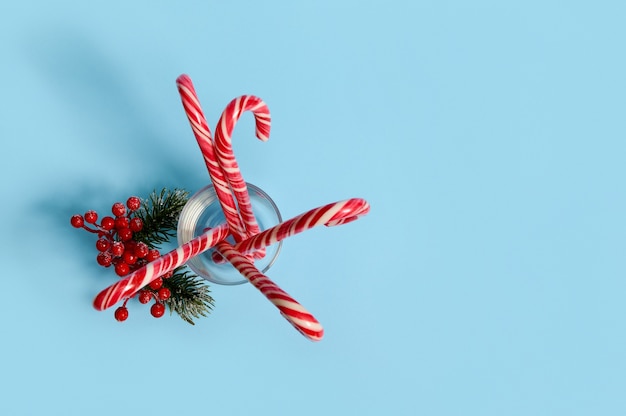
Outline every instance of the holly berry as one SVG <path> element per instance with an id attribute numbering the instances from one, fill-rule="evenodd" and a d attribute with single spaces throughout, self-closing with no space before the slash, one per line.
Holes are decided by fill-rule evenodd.
<path id="1" fill-rule="evenodd" d="M 87 211 L 84 216 L 86 222 L 88 223 L 95 224 L 98 218 L 98 214 L 95 211 L 91 210 L 89 211 Z"/>
<path id="2" fill-rule="evenodd" d="M 124 262 L 128 264 L 128 265 L 132 265 L 136 263 L 137 261 L 137 257 L 132 250 L 125 250 L 122 257 Z"/>
<path id="3" fill-rule="evenodd" d="M 139 198 L 135 196 L 130 196 L 132 197 L 129 197 L 126 204 L 128 208 L 131 212 L 135 211 L 140 208 L 141 202 L 140 198 Z"/>
<path id="4" fill-rule="evenodd" d="M 76 228 L 80 228 L 84 226 L 84 220 L 82 216 L 77 214 L 78 215 L 73 215 L 71 218 L 71 225 Z"/>
<path id="5" fill-rule="evenodd" d="M 128 317 L 129 313 L 128 314 L 128 309 L 124 306 L 122 306 L 117 308 L 114 315 L 116 320 L 120 322 L 121 322 L 125 321 Z"/>
<path id="6" fill-rule="evenodd" d="M 115 272 L 121 277 L 125 276 L 126 275 L 130 272 L 130 266 L 126 263 L 122 261 L 119 261 L 115 266 Z"/>
<path id="7" fill-rule="evenodd" d="M 171 295 L 171 290 L 165 287 L 163 287 L 159 289 L 157 293 L 158 298 L 163 301 L 169 299 Z"/>
<path id="8" fill-rule="evenodd" d="M 138 298 L 140 303 L 145 304 L 146 304 L 150 301 L 152 297 L 152 293 L 150 291 L 146 290 L 141 290 L 139 293 Z"/>
<path id="9" fill-rule="evenodd" d="M 146 257 L 144 258 L 149 262 L 151 262 L 159 258 L 160 256 L 160 252 L 156 249 L 150 249 Z"/>
<path id="10" fill-rule="evenodd" d="M 135 247 L 134 249 L 134 253 L 137 257 L 138 258 L 144 258 L 148 255 L 149 251 L 148 245 L 142 242 L 138 242 Z"/>
<path id="11" fill-rule="evenodd" d="M 143 222 L 141 219 L 141 218 L 136 217 L 132 219 L 131 218 L 129 228 L 134 232 L 138 232 L 142 230 L 143 226 Z"/>
<path id="12" fill-rule="evenodd" d="M 108 230 L 106 231 L 113 229 L 115 225 L 115 219 L 109 216 L 106 216 L 101 219 L 101 228 L 104 230 Z"/>
<path id="13" fill-rule="evenodd" d="M 126 207 L 120 202 L 116 202 L 112 207 L 112 213 L 117 217 L 121 217 L 125 215 L 126 211 Z"/>
<path id="14" fill-rule="evenodd" d="M 132 239 L 133 233 L 130 228 L 123 228 L 118 230 L 118 235 L 121 241 L 127 241 L 131 239 Z"/>
<path id="15" fill-rule="evenodd" d="M 149 285 L 150 288 L 154 290 L 158 290 L 162 287 L 163 283 L 163 282 L 162 278 L 159 277 L 151 282 Z"/>
<path id="16" fill-rule="evenodd" d="M 110 250 L 112 255 L 117 257 L 121 256 L 124 252 L 125 248 L 123 243 L 121 242 L 112 242 Z"/>
<path id="17" fill-rule="evenodd" d="M 156 302 L 158 303 L 153 304 L 151 308 L 151 313 L 155 318 L 159 318 L 163 316 L 165 312 L 165 306 L 161 303 Z"/>
<path id="18" fill-rule="evenodd" d="M 97 255 L 96 259 L 98 264 L 102 266 L 107 267 L 111 266 L 112 262 L 112 255 L 107 252 L 102 252 Z"/>
<path id="19" fill-rule="evenodd" d="M 108 250 L 110 246 L 110 242 L 107 238 L 103 237 L 96 241 L 96 247 L 98 251 L 103 252 L 107 251 Z"/>
<path id="20" fill-rule="evenodd" d="M 121 217 L 116 217 L 114 221 L 114 225 L 117 230 L 123 229 L 124 228 L 128 228 L 130 223 L 128 218 L 123 216 L 119 216 Z"/>

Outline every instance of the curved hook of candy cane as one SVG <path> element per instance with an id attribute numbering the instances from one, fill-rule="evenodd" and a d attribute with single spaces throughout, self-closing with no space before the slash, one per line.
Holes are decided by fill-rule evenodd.
<path id="1" fill-rule="evenodd" d="M 229 228 L 227 224 L 223 224 L 206 232 L 184 244 L 180 247 L 162 256 L 100 292 L 94 300 L 93 305 L 96 310 L 104 310 L 114 305 L 120 300 L 131 297 L 142 288 L 154 280 L 168 272 L 182 265 L 195 256 L 213 247 L 219 242 L 227 237 L 229 233 Z"/>
<path id="2" fill-rule="evenodd" d="M 310 313 L 299 303 L 270 279 L 258 270 L 249 259 L 233 248 L 233 246 L 226 242 L 221 242 L 217 244 L 217 248 L 236 269 L 247 279 L 271 302 L 278 308 L 283 317 L 295 327 L 299 332 L 312 341 L 318 341 L 322 339 L 324 332 L 323 328 L 314 316 Z"/>
<path id="3" fill-rule="evenodd" d="M 293 218 L 279 224 L 238 243 L 234 246 L 235 250 L 245 254 L 251 251 L 261 249 L 296 234 L 319 225 L 334 226 L 348 223 L 357 219 L 367 214 L 370 209 L 370 205 L 366 200 L 359 198 L 353 198 L 346 200 L 332 203 L 313 209 Z"/>
<path id="4" fill-rule="evenodd" d="M 184 74 L 177 78 L 176 82 L 177 86 L 185 112 L 191 125 L 192 130 L 200 148 L 219 201 L 227 221 L 231 228 L 235 241 L 240 241 L 244 238 L 245 232 L 245 228 L 234 200 L 234 196 L 232 192 L 223 169 L 216 155 L 215 149 L 210 129 L 207 123 L 190 77 Z"/>
<path id="5" fill-rule="evenodd" d="M 253 212 L 246 184 L 241 173 L 232 148 L 232 134 L 236 123 L 244 112 L 251 111 L 255 117 L 256 129 L 256 136 L 261 140 L 266 142 L 269 138 L 271 119 L 268 107 L 260 98 L 249 95 L 245 95 L 234 99 L 227 105 L 218 122 L 215 134 L 215 151 L 219 163 L 223 170 L 237 201 L 241 217 L 246 234 L 241 239 L 257 234 L 260 230 Z"/>

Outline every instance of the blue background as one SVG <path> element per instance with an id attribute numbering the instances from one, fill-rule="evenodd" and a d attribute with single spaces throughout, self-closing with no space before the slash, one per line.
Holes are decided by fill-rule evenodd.
<path id="1" fill-rule="evenodd" d="M 2 95 L 0 101 L 3 250 L 0 380 L 0 413 L 8 415 L 210 414 L 513 415 L 626 415 L 626 325 L 624 251 L 626 200 L 623 187 L 626 93 L 624 48 L 626 7 L 619 1 L 311 1 L 303 2 L 185 1 L 24 1 L 0 5 Z M 69 216 L 91 209 L 106 213 L 113 202 L 163 186 L 199 190 L 209 179 L 177 94 L 175 78 L 183 72 L 192 77 L 211 126 L 233 96 L 255 93 L 268 103 L 273 119 L 271 138 L 266 144 L 253 138 L 253 118 L 246 114 L 237 128 L 233 144 L 245 178 L 270 193 L 286 218 L 331 201 L 363 196 L 373 205 L 370 215 L 343 227 L 315 229 L 287 240 L 270 276 L 313 312 L 325 326 L 326 336 L 319 344 L 306 341 L 249 285 L 212 288 L 217 308 L 193 327 L 175 316 L 153 319 L 144 306 L 133 303 L 124 325 L 90 307 L 93 296 L 117 278 L 95 264 L 94 236 L 70 228 Z"/>

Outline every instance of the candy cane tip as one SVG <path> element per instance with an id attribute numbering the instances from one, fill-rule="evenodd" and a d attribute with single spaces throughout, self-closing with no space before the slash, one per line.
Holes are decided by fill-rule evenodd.
<path id="1" fill-rule="evenodd" d="M 303 335 L 311 341 L 313 342 L 317 342 L 321 341 L 324 335 L 324 331 L 322 329 L 320 332 L 313 335 L 302 333 Z"/>
<path id="2" fill-rule="evenodd" d="M 101 311 L 105 309 L 105 304 L 104 300 L 105 296 L 103 292 L 101 292 L 94 298 L 93 305 L 94 309 Z"/>
<path id="3" fill-rule="evenodd" d="M 317 342 L 321 341 L 324 335 L 324 333 L 323 329 L 317 332 L 309 333 L 306 332 L 294 325 L 294 326 L 304 337 L 313 342 Z"/>
<path id="4" fill-rule="evenodd" d="M 297 324 L 293 321 L 289 315 L 282 311 L 280 311 L 280 314 L 299 332 L 305 337 L 311 341 L 315 342 L 319 341 L 323 338 L 324 334 L 324 330 L 320 323 L 313 317 L 314 322 L 308 322 L 301 326 Z"/>
<path id="5" fill-rule="evenodd" d="M 352 216 L 350 217 L 344 218 L 336 220 L 330 221 L 324 224 L 325 226 L 329 227 L 346 224 L 354 221 L 358 219 L 360 216 Z"/>

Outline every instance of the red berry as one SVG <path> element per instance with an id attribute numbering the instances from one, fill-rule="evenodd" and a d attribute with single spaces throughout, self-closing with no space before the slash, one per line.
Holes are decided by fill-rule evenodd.
<path id="1" fill-rule="evenodd" d="M 108 239 L 103 237 L 103 238 L 98 239 L 96 243 L 96 247 L 98 251 L 103 252 L 107 251 L 110 246 L 110 243 Z"/>
<path id="2" fill-rule="evenodd" d="M 111 255 L 107 252 L 102 252 L 98 254 L 96 259 L 98 264 L 105 267 L 109 267 L 112 263 L 112 259 Z"/>
<path id="3" fill-rule="evenodd" d="M 71 218 L 71 225 L 76 228 L 80 228 L 84 226 L 84 220 L 82 216 L 77 214 L 78 215 L 73 215 Z"/>
<path id="4" fill-rule="evenodd" d="M 159 289 L 157 293 L 158 298 L 163 301 L 169 299 L 171 295 L 171 291 L 167 288 L 165 287 L 163 287 Z"/>
<path id="5" fill-rule="evenodd" d="M 125 215 L 126 211 L 126 207 L 120 202 L 116 202 L 112 207 L 112 212 L 116 217 L 120 217 Z"/>
<path id="6" fill-rule="evenodd" d="M 135 247 L 134 250 L 134 254 L 139 258 L 143 258 L 147 256 L 149 252 L 149 248 L 148 248 L 147 244 L 146 244 L 142 242 L 138 242 Z"/>
<path id="7" fill-rule="evenodd" d="M 143 226 L 143 222 L 141 219 L 141 218 L 136 217 L 131 220 L 130 221 L 130 226 L 129 224 L 130 229 L 134 232 L 138 232 L 142 230 Z"/>
<path id="8" fill-rule="evenodd" d="M 114 221 L 114 225 L 117 230 L 130 227 L 129 226 L 129 220 L 127 217 L 121 216 L 120 217 L 116 217 Z"/>
<path id="9" fill-rule="evenodd" d="M 118 262 L 115 266 L 115 271 L 120 277 L 124 276 L 128 274 L 130 270 L 130 268 L 128 264 L 122 261 Z"/>
<path id="10" fill-rule="evenodd" d="M 152 305 L 151 309 L 151 313 L 155 318 L 159 318 L 163 316 L 165 312 L 165 306 L 161 303 L 156 303 Z"/>
<path id="11" fill-rule="evenodd" d="M 171 277 L 173 275 L 173 271 L 170 271 L 161 276 L 163 279 L 167 279 Z"/>
<path id="12" fill-rule="evenodd" d="M 133 232 L 128 228 L 123 228 L 118 230 L 118 235 L 121 241 L 125 242 L 131 240 L 133 235 Z"/>
<path id="13" fill-rule="evenodd" d="M 132 196 L 128 198 L 127 203 L 126 203 L 128 208 L 131 212 L 136 210 L 140 208 L 141 202 L 139 198 L 135 196 Z"/>
<path id="14" fill-rule="evenodd" d="M 91 210 L 89 211 L 87 211 L 84 216 L 86 222 L 93 224 L 95 224 L 98 218 L 98 214 L 95 211 Z"/>
<path id="15" fill-rule="evenodd" d="M 121 322 L 125 321 L 128 317 L 129 313 L 127 308 L 123 306 L 122 306 L 118 308 L 117 308 L 114 315 L 116 320 L 120 322 Z"/>
<path id="16" fill-rule="evenodd" d="M 117 257 L 121 256 L 124 252 L 125 248 L 123 243 L 121 242 L 116 242 L 118 241 L 111 243 L 111 253 L 112 255 Z"/>
<path id="17" fill-rule="evenodd" d="M 140 290 L 138 298 L 140 303 L 145 304 L 146 304 L 150 301 L 152 297 L 152 293 L 150 291 L 144 290 Z"/>
<path id="18" fill-rule="evenodd" d="M 137 259 L 137 258 L 132 250 L 125 250 L 122 257 L 124 262 L 128 264 L 128 265 L 132 265 L 136 263 Z"/>
<path id="19" fill-rule="evenodd" d="M 157 290 L 161 288 L 163 284 L 163 282 L 162 278 L 159 277 L 151 282 L 149 285 L 150 288 L 154 290 Z"/>
<path id="20" fill-rule="evenodd" d="M 107 231 L 113 229 L 115 225 L 115 219 L 109 216 L 106 216 L 101 219 L 101 225 L 102 229 L 107 230 Z"/>
<path id="21" fill-rule="evenodd" d="M 156 249 L 150 249 L 145 259 L 149 262 L 151 262 L 159 258 L 160 256 L 160 252 Z"/>

